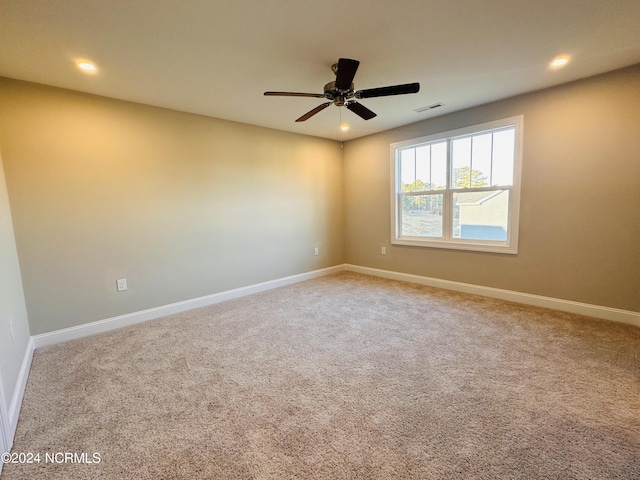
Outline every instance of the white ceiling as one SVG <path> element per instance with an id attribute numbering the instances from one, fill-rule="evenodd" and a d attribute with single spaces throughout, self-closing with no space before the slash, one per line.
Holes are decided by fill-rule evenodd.
<path id="1" fill-rule="evenodd" d="M 347 140 L 460 109 L 640 63 L 640 0 L 629 0 L 267 0 L 0 0 L 0 76 L 4 76 L 199 114 L 327 138 Z M 335 79 L 329 67 L 341 56 L 361 61 L 354 83 L 356 90 L 419 81 L 422 87 L 418 94 L 360 100 L 379 115 L 366 122 L 346 109 L 331 106 L 304 123 L 293 121 L 325 100 L 310 98 L 262 96 L 265 90 L 322 93 L 324 84 Z M 94 75 L 83 74 L 74 64 L 83 58 L 95 62 L 99 71 Z M 552 70 L 547 65 L 556 55 L 570 55 L 571 61 L 564 69 Z M 415 109 L 441 101 L 445 106 L 431 112 L 415 113 Z M 340 117 L 352 127 L 346 134 L 339 131 Z"/>

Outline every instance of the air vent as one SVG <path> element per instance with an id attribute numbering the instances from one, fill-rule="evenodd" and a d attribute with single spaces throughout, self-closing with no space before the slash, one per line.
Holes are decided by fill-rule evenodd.
<path id="1" fill-rule="evenodd" d="M 420 113 L 438 108 L 443 106 L 444 104 L 439 102 L 427 106 L 421 107 L 417 109 L 414 110 L 415 112 Z"/>

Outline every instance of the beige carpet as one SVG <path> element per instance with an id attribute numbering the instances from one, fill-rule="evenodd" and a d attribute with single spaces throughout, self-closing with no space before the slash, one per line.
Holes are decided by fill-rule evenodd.
<path id="1" fill-rule="evenodd" d="M 1 479 L 625 479 L 640 479 L 640 328 L 349 273 L 343 273 L 35 351 L 13 451 L 42 453 L 41 464 L 5 465 Z M 97 453 L 101 463 L 44 462 L 46 453 L 78 453 L 76 460 L 85 461 Z"/>

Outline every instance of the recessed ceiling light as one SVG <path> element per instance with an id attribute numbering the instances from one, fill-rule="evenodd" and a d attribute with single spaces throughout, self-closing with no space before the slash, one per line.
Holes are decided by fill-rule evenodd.
<path id="1" fill-rule="evenodd" d="M 78 68 L 79 68 L 85 72 L 90 73 L 96 72 L 96 66 L 92 63 L 85 61 L 81 61 L 77 63 Z"/>
<path id="2" fill-rule="evenodd" d="M 340 128 L 342 131 L 346 131 L 350 129 L 349 125 L 345 124 L 342 124 L 340 127 Z"/>
<path id="3" fill-rule="evenodd" d="M 550 63 L 550 67 L 553 68 L 560 68 L 566 65 L 569 61 L 569 57 L 567 56 L 560 56 L 556 58 Z"/>

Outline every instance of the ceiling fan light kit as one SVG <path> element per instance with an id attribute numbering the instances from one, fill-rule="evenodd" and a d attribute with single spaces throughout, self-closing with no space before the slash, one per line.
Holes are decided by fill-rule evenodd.
<path id="1" fill-rule="evenodd" d="M 351 111 L 365 120 L 369 120 L 375 117 L 375 113 L 354 99 L 360 99 L 417 93 L 420 87 L 419 82 L 360 90 L 355 91 L 353 81 L 360 62 L 352 59 L 340 58 L 338 62 L 331 67 L 336 76 L 336 80 L 325 84 L 323 94 L 307 93 L 270 91 L 264 92 L 264 96 L 287 96 L 302 97 L 323 98 L 329 101 L 318 106 L 298 118 L 296 122 L 305 121 L 326 108 L 332 104 L 340 107 L 344 106 Z"/>

